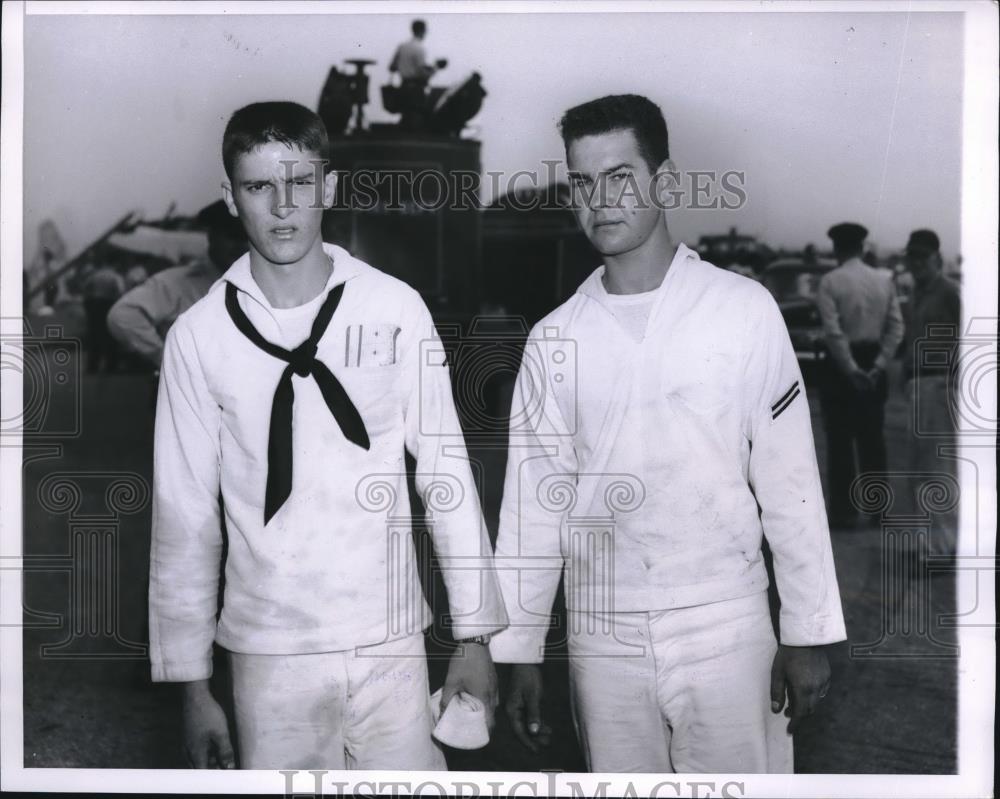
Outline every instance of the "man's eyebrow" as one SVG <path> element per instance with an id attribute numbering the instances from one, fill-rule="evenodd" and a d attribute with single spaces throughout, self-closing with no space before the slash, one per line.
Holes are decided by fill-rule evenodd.
<path id="1" fill-rule="evenodd" d="M 622 169 L 634 169 L 634 165 L 628 162 L 624 162 L 601 170 L 598 174 L 610 174 L 618 171 Z M 568 170 L 567 175 L 572 179 L 590 177 L 584 173 L 574 170 Z"/>
<path id="2" fill-rule="evenodd" d="M 264 184 L 271 183 L 270 179 L 266 178 L 252 179 L 253 178 L 240 181 L 240 186 L 247 186 Z"/>

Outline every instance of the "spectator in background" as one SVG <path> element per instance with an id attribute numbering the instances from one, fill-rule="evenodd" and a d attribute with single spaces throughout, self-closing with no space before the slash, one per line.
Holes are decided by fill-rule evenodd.
<path id="1" fill-rule="evenodd" d="M 426 50 L 423 43 L 427 30 L 425 21 L 417 19 L 412 22 L 411 27 L 413 38 L 400 44 L 396 50 L 389 66 L 389 71 L 398 73 L 404 84 L 408 82 L 416 83 L 424 87 L 436 71 L 446 66 L 446 60 L 440 59 L 433 66 L 427 63 Z"/>
<path id="2" fill-rule="evenodd" d="M 939 238 L 933 230 L 921 229 L 912 232 L 906 247 L 905 262 L 914 284 L 910 313 L 911 323 L 907 330 L 903 359 L 903 367 L 913 404 L 910 468 L 915 472 L 945 475 L 954 479 L 956 461 L 946 453 L 939 455 L 939 449 L 954 446 L 955 424 L 952 410 L 954 401 L 949 371 L 955 362 L 961 319 L 961 299 L 959 286 L 943 274 Z M 955 556 L 957 540 L 957 520 L 952 512 L 944 516 L 932 530 L 928 552 L 936 556 Z M 935 358 L 921 358 L 922 339 L 933 349 Z M 923 479 L 918 478 L 913 482 L 914 508 L 920 509 L 916 492 Z"/>
<path id="3" fill-rule="evenodd" d="M 27 289 L 25 293 L 25 310 L 44 316 L 53 314 L 55 306 L 68 299 L 65 276 L 60 273 L 67 262 L 68 255 L 66 246 L 54 222 L 47 219 L 39 226 L 38 250 L 32 262 L 25 267 Z M 40 292 L 38 287 L 44 287 Z"/>
<path id="4" fill-rule="evenodd" d="M 108 313 L 125 289 L 125 283 L 121 275 L 112 264 L 105 261 L 93 269 L 85 279 L 82 286 L 83 301 L 87 324 L 88 346 L 88 372 L 95 373 L 101 369 L 102 362 L 108 372 L 113 372 L 117 368 L 118 354 L 118 345 L 109 333 L 107 322 Z"/>
<path id="5" fill-rule="evenodd" d="M 71 271 L 67 278 L 66 284 L 68 293 L 75 298 L 80 298 L 83 294 L 83 287 L 89 277 L 95 270 L 95 264 L 93 258 L 89 256 L 85 256 L 81 258 L 80 264 L 77 269 Z"/>
<path id="6" fill-rule="evenodd" d="M 422 127 L 425 123 L 428 109 L 426 99 L 428 83 L 436 71 L 448 65 L 446 59 L 439 59 L 432 65 L 427 62 L 426 50 L 423 43 L 427 30 L 425 21 L 417 19 L 412 22 L 411 27 L 413 38 L 400 44 L 397 48 L 389 65 L 389 72 L 400 75 L 399 105 L 402 116 L 400 123 L 404 128 L 415 129 Z"/>
<path id="7" fill-rule="evenodd" d="M 167 331 L 179 315 L 204 296 L 225 270 L 247 250 L 246 235 L 240 222 L 230 214 L 223 201 L 219 200 L 199 211 L 197 222 L 208 232 L 208 255 L 191 265 L 172 267 L 161 271 L 124 295 L 113 307 L 108 316 L 108 329 L 123 347 L 142 356 L 154 370 L 159 370 Z"/>
<path id="8" fill-rule="evenodd" d="M 126 292 L 140 285 L 148 279 L 149 274 L 144 264 L 138 262 L 129 268 L 125 275 L 125 288 Z"/>
<path id="9" fill-rule="evenodd" d="M 839 266 L 822 277 L 817 290 L 817 302 L 829 355 L 821 388 L 821 403 L 827 440 L 827 476 L 831 526 L 852 526 L 857 516 L 850 497 L 850 487 L 857 473 L 887 471 L 887 457 L 883 433 L 884 407 L 887 396 L 886 366 L 895 354 L 903 336 L 903 322 L 891 274 L 874 269 L 862 260 L 867 230 L 858 223 L 841 223 L 828 230 Z"/>

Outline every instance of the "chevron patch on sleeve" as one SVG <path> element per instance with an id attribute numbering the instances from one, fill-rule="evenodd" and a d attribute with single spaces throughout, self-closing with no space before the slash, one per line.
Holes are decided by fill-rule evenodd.
<path id="1" fill-rule="evenodd" d="M 799 381 L 795 381 L 787 391 L 771 406 L 772 418 L 772 423 L 788 408 L 801 393 Z"/>

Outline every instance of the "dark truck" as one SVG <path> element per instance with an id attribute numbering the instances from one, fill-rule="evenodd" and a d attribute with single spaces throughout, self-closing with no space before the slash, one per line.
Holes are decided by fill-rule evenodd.
<path id="1" fill-rule="evenodd" d="M 778 304 L 789 332 L 793 347 L 800 362 L 817 362 L 826 358 L 826 349 L 823 339 L 822 325 L 816 300 L 816 293 L 821 277 L 836 267 L 836 260 L 820 258 L 810 262 L 800 258 L 782 258 L 771 263 L 764 269 L 761 279 L 764 286 L 771 292 Z"/>

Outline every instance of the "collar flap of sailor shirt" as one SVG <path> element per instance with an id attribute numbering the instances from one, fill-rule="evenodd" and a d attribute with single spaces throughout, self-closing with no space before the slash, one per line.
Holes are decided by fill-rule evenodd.
<path id="1" fill-rule="evenodd" d="M 683 243 L 679 243 L 671 263 L 660 285 L 656 290 L 656 295 L 647 320 L 645 342 L 662 311 L 668 297 L 677 293 L 676 289 L 672 289 L 679 279 L 677 274 L 683 271 L 688 261 L 700 261 L 700 256 Z M 604 265 L 593 271 L 579 288 L 578 292 L 593 299 L 613 316 L 613 311 L 606 303 L 606 290 L 601 282 L 606 270 Z M 633 350 L 638 350 L 642 343 L 639 343 Z M 627 335 L 623 329 L 623 334 Z"/>
<path id="2" fill-rule="evenodd" d="M 673 314 L 684 306 L 686 293 L 677 289 L 693 278 L 688 267 L 701 260 L 698 254 L 681 243 L 657 292 L 648 318 L 645 337 L 642 342 L 635 342 L 623 328 L 622 335 L 629 340 L 627 348 L 613 350 L 624 379 L 592 382 L 600 390 L 578 395 L 555 389 L 554 394 L 564 419 L 575 419 L 571 430 L 587 438 L 586 421 L 578 417 L 572 405 L 579 403 L 584 416 L 599 421 L 589 435 L 594 436 L 591 443 L 578 451 L 581 471 L 603 469 L 601 461 L 590 459 L 597 453 L 609 453 L 616 448 L 613 442 L 619 434 L 629 400 L 638 381 L 648 383 L 644 393 L 649 396 L 659 393 L 663 372 L 658 369 L 641 368 L 642 359 L 651 358 L 659 362 L 663 343 L 661 337 L 649 333 L 662 323 L 664 311 Z M 577 291 L 592 299 L 612 317 L 611 324 L 621 326 L 606 302 L 606 293 L 600 280 L 605 268 L 601 267 L 594 271 Z M 559 335 L 574 338 L 572 331 L 559 330 Z M 687 278 L 678 277 L 681 272 L 688 272 Z M 585 370 L 582 363 L 578 369 Z"/>
<path id="3" fill-rule="evenodd" d="M 239 290 L 240 294 L 252 298 L 270 313 L 272 307 L 251 274 L 249 252 L 240 257 L 224 274 L 221 280 L 232 284 Z M 323 250 L 333 260 L 334 266 L 326 285 L 322 291 L 324 295 L 332 288 L 341 283 L 345 283 L 362 273 L 362 264 L 347 251 L 339 246 L 324 243 Z"/>
<path id="4" fill-rule="evenodd" d="M 204 356 L 221 366 L 209 379 L 209 385 L 222 405 L 232 405 L 247 396 L 248 369 L 261 369 L 252 373 L 263 380 L 262 386 L 270 386 L 287 364 L 258 349 L 240 332 L 228 315 L 220 299 L 218 320 L 224 335 L 205 343 Z M 253 325 L 264 338 L 290 350 L 299 342 L 283 341 L 277 316 L 250 272 L 249 257 L 245 255 L 234 263 L 212 290 L 224 295 L 228 283 L 237 287 L 237 301 Z M 352 322 L 368 321 L 358 319 L 358 293 L 345 286 L 345 294 L 326 332 L 319 342 L 318 358 L 338 376 L 367 421 L 371 412 L 364 400 L 369 391 L 358 394 L 353 382 L 359 378 L 356 374 L 346 375 L 342 367 L 348 365 L 344 352 L 345 341 L 350 332 Z M 324 251 L 334 259 L 334 268 L 322 293 L 324 297 L 334 286 L 364 275 L 366 266 L 340 247 L 324 244 Z M 387 391 L 395 370 L 379 370 L 378 381 L 381 391 Z M 240 342 L 237 350 L 226 349 L 223 340 Z M 367 385 L 376 376 L 368 375 Z M 376 324 L 369 324 L 373 329 L 383 327 Z"/>

